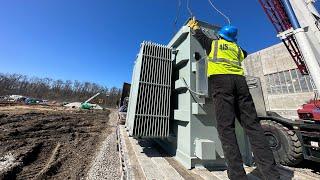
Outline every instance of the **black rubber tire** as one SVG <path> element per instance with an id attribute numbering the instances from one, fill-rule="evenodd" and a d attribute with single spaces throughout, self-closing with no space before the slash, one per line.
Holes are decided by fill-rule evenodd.
<path id="1" fill-rule="evenodd" d="M 295 166 L 299 164 L 303 159 L 302 147 L 301 143 L 296 134 L 296 133 L 281 124 L 274 121 L 268 120 L 261 120 L 261 125 L 264 130 L 264 131 L 274 155 L 274 157 L 277 163 L 279 163 L 283 165 L 291 166 Z"/>

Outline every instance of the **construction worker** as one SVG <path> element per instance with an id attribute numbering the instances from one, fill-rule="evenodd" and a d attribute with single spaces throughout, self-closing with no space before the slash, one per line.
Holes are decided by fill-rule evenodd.
<path id="1" fill-rule="evenodd" d="M 194 31 L 193 35 L 206 51 L 208 58 L 208 62 L 207 73 L 210 90 L 213 100 L 217 122 L 218 133 L 221 141 L 228 169 L 228 177 L 232 180 L 247 179 L 243 166 L 243 162 L 237 142 L 235 132 L 235 118 L 237 118 L 244 129 L 249 138 L 254 156 L 255 161 L 264 179 L 272 180 L 275 179 L 280 179 L 273 155 L 258 119 L 253 100 L 248 88 L 241 63 L 247 55 L 246 51 L 242 50 L 237 43 L 237 28 L 230 25 L 222 27 L 218 33 L 219 38 L 215 39 L 208 38 L 202 31 L 199 26 L 197 21 L 193 18 L 188 22 L 188 26 Z"/>

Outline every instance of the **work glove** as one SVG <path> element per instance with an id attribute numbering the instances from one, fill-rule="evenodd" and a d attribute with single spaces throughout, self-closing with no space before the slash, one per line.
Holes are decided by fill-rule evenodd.
<path id="1" fill-rule="evenodd" d="M 190 19 L 187 25 L 193 30 L 195 30 L 200 29 L 200 28 L 197 21 L 196 20 L 194 16 L 191 20 Z"/>

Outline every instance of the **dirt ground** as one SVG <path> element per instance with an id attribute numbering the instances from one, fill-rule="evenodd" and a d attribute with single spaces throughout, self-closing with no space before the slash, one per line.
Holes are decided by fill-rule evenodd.
<path id="1" fill-rule="evenodd" d="M 105 136 L 111 132 L 108 123 L 109 110 L 84 111 L 76 110 L 68 110 L 62 107 L 36 106 L 10 105 L 0 106 L 0 179 L 84 179 L 91 163 L 100 144 Z"/>

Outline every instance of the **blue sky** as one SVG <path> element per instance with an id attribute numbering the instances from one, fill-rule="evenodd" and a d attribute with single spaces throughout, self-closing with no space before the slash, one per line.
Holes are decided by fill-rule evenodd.
<path id="1" fill-rule="evenodd" d="M 47 77 L 55 79 L 89 81 L 95 82 L 109 87 L 114 86 L 121 87 L 124 81 L 130 82 L 133 64 L 141 42 L 147 40 L 167 45 L 173 34 L 173 22 L 176 16 L 177 1 L 172 0 L 42 0 L 0 0 L 0 73 L 18 73 L 30 76 Z M 239 27 L 239 44 L 250 53 L 280 42 L 276 37 L 275 31 L 264 13 L 257 0 L 248 0 L 244 1 L 234 0 L 227 1 L 223 0 L 212 0 L 216 5 L 231 18 L 232 24 Z M 210 7 L 207 0 L 190 0 L 193 13 L 199 19 L 218 25 L 225 25 L 225 20 Z M 181 26 L 189 16 L 186 7 L 186 0 L 182 0 L 182 7 L 180 16 L 178 20 L 177 27 Z"/>

